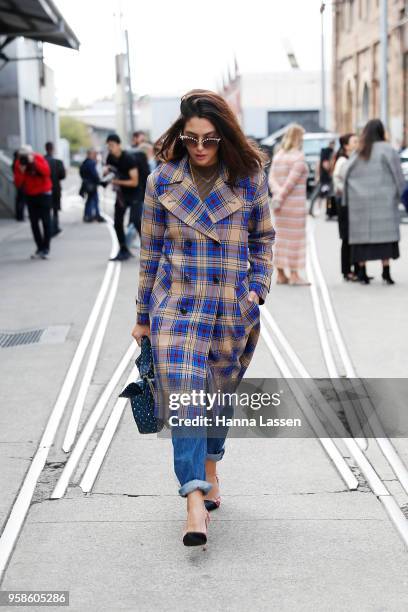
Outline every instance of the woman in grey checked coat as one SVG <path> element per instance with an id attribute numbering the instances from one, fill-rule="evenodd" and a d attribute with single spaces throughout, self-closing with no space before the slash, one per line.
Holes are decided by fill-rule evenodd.
<path id="1" fill-rule="evenodd" d="M 347 164 L 345 172 L 342 205 L 348 207 L 349 227 L 349 240 L 352 263 L 358 264 L 358 279 L 364 284 L 369 284 L 371 278 L 366 273 L 366 260 L 381 260 L 383 265 L 382 276 L 383 282 L 389 285 L 394 283 L 390 275 L 390 259 L 397 259 L 399 255 L 400 223 L 399 204 L 405 182 L 398 153 L 385 139 L 385 127 L 379 119 L 373 119 L 367 123 L 362 133 L 358 152 L 351 157 Z"/>
<path id="2" fill-rule="evenodd" d="M 148 178 L 143 214 L 139 282 L 137 301 L 137 322 L 132 332 L 139 345 L 144 334 L 151 338 L 155 375 L 155 412 L 171 426 L 175 472 L 180 484 L 179 495 L 187 498 L 187 523 L 183 539 L 185 545 L 198 545 L 206 542 L 208 511 L 219 507 L 220 501 L 217 462 L 224 456 L 227 427 L 209 431 L 207 423 L 191 426 L 186 419 L 196 417 L 211 417 L 207 405 L 194 398 L 193 392 L 234 391 L 241 380 L 252 358 L 260 332 L 260 307 L 270 289 L 272 270 L 272 246 L 275 234 L 270 215 L 266 177 L 263 170 L 263 157 L 256 145 L 246 139 L 231 109 L 221 96 L 205 90 L 194 90 L 182 97 L 179 117 L 157 144 L 160 165 Z M 168 404 L 175 394 L 188 393 L 188 401 L 183 404 Z"/>

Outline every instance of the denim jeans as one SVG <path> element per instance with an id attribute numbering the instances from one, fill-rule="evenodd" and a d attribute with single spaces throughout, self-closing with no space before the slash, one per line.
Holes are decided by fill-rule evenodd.
<path id="1" fill-rule="evenodd" d="M 192 427 L 178 426 L 179 427 L 172 426 L 172 439 L 174 455 L 174 469 L 181 486 L 178 493 L 183 497 L 194 490 L 199 489 L 206 495 L 210 490 L 213 485 L 206 480 L 205 467 L 205 461 L 208 459 L 215 461 L 221 460 L 225 451 L 225 440 L 227 433 L 227 427 L 225 427 L 225 435 L 219 438 L 207 437 L 207 431 L 208 427 L 194 427 L 194 432 L 190 436 Z"/>
<path id="2" fill-rule="evenodd" d="M 225 442 L 228 432 L 228 426 L 215 423 L 215 414 L 220 414 L 220 406 L 213 411 L 206 411 L 206 416 L 212 417 L 213 421 L 211 425 L 194 426 L 178 425 L 171 428 L 174 464 L 174 470 L 181 486 L 178 492 L 180 496 L 186 497 L 188 493 L 198 489 L 205 495 L 211 490 L 212 484 L 205 480 L 205 460 L 219 461 L 223 458 L 225 451 Z M 233 406 L 224 406 L 221 413 L 228 418 L 233 415 Z M 210 367 L 209 372 L 210 386 L 214 381 Z M 209 386 L 207 390 L 214 391 L 214 387 Z"/>
<path id="3" fill-rule="evenodd" d="M 89 218 L 100 215 L 99 206 L 99 201 L 98 192 L 97 191 L 88 194 L 85 206 L 85 216 Z"/>

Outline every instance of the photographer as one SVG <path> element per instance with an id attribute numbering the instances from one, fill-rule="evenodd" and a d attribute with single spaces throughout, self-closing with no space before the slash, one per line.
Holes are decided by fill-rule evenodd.
<path id="1" fill-rule="evenodd" d="M 124 218 L 127 208 L 130 207 L 131 220 L 138 218 L 137 211 L 140 206 L 138 184 L 139 186 L 139 175 L 138 162 L 133 155 L 123 150 L 121 146 L 121 140 L 117 134 L 112 134 L 107 137 L 107 143 L 109 154 L 106 160 L 107 168 L 104 175 L 113 170 L 118 177 L 110 180 L 116 192 L 116 197 L 114 219 L 114 225 L 120 247 L 118 254 L 110 260 L 123 261 L 129 259 L 132 255 L 127 246 L 124 230 Z"/>
<path id="2" fill-rule="evenodd" d="M 29 215 L 33 236 L 37 246 L 37 251 L 30 257 L 33 259 L 41 258 L 46 259 L 49 253 L 51 234 L 51 217 L 50 213 L 52 204 L 52 186 L 50 168 L 47 162 L 42 155 L 33 152 L 32 147 L 28 145 L 24 145 L 19 149 L 17 158 L 14 167 L 14 182 L 17 189 L 21 189 L 25 195 L 28 207 Z M 42 222 L 43 230 L 40 229 L 40 221 Z"/>

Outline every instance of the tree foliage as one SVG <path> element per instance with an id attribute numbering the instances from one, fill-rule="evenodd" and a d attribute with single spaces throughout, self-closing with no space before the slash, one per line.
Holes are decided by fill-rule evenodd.
<path id="1" fill-rule="evenodd" d="M 89 148 L 91 144 L 91 140 L 87 126 L 82 122 L 72 117 L 64 116 L 60 118 L 60 134 L 62 138 L 65 138 L 69 141 L 71 153 L 76 153 L 82 149 Z"/>

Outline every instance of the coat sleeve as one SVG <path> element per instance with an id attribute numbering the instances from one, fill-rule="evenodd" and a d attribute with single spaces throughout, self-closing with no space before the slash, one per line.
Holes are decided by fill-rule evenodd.
<path id="1" fill-rule="evenodd" d="M 25 178 L 25 174 L 21 171 L 21 167 L 19 162 L 17 159 L 14 165 L 14 182 L 15 186 L 19 189 L 23 186 Z"/>
<path id="2" fill-rule="evenodd" d="M 259 297 L 259 305 L 264 304 L 266 296 L 270 289 L 273 268 L 272 263 L 272 246 L 275 240 L 275 232 L 272 223 L 268 197 L 267 178 L 263 172 L 253 203 L 253 205 L 248 224 L 248 257 L 250 265 L 250 269 L 248 273 L 249 281 L 249 290 L 256 292 Z"/>
<path id="3" fill-rule="evenodd" d="M 280 192 L 281 187 L 276 178 L 275 171 L 277 163 L 277 159 L 275 155 L 272 161 L 268 175 L 268 182 L 270 190 L 273 195 L 274 196 Z"/>
<path id="4" fill-rule="evenodd" d="M 292 164 L 288 175 L 284 183 L 281 187 L 278 193 L 276 193 L 276 199 L 282 202 L 286 200 L 286 199 L 305 173 L 306 171 L 306 167 L 303 155 L 300 155 Z"/>
<path id="5" fill-rule="evenodd" d="M 57 160 L 57 167 L 58 179 L 61 180 L 65 179 L 66 177 L 66 172 L 64 164 L 62 161 L 63 160 Z"/>
<path id="6" fill-rule="evenodd" d="M 40 155 L 34 155 L 34 159 L 33 164 L 36 171 L 39 174 L 46 177 L 50 177 L 51 175 L 50 167 L 48 163 L 44 157 Z"/>
<path id="7" fill-rule="evenodd" d="M 401 196 L 404 190 L 405 186 L 405 179 L 402 171 L 400 158 L 398 153 L 393 148 L 392 152 L 392 156 L 394 171 L 394 175 L 396 182 L 397 187 L 399 196 Z"/>
<path id="8" fill-rule="evenodd" d="M 144 325 L 149 325 L 149 303 L 159 263 L 161 257 L 164 240 L 165 224 L 165 211 L 157 196 L 154 185 L 154 176 L 150 175 L 147 181 L 146 190 L 141 223 L 141 239 L 140 260 L 138 293 L 136 301 L 137 307 L 137 323 Z"/>

